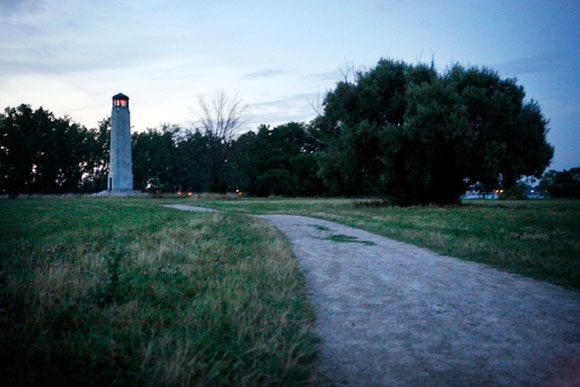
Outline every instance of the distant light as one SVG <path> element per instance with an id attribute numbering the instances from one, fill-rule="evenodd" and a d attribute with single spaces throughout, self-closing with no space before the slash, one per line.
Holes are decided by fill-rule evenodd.
<path id="1" fill-rule="evenodd" d="M 192 196 L 192 192 L 188 192 L 187 195 L 187 196 L 191 197 Z"/>
<path id="2" fill-rule="evenodd" d="M 532 194 L 534 191 L 535 190 L 531 190 Z"/>
<path id="3" fill-rule="evenodd" d="M 178 191 L 178 195 L 182 195 L 182 192 L 180 191 Z"/>

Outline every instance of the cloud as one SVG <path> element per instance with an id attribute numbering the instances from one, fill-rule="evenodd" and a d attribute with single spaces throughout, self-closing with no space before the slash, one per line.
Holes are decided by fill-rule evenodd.
<path id="1" fill-rule="evenodd" d="M 307 79 L 309 79 L 321 81 L 338 81 L 342 79 L 343 77 L 340 72 L 339 70 L 335 70 L 331 71 L 323 72 L 312 73 L 306 76 Z"/>
<path id="2" fill-rule="evenodd" d="M 246 79 L 251 79 L 268 78 L 277 76 L 282 75 L 286 73 L 286 71 L 274 69 L 264 69 L 259 71 L 255 72 L 246 73 L 241 76 L 241 78 Z"/>
<path id="3" fill-rule="evenodd" d="M 524 58 L 514 60 L 497 64 L 491 67 L 498 69 L 501 74 L 516 75 L 549 72 L 561 69 L 561 68 L 578 61 L 579 53 L 573 53 L 571 54 L 562 54 L 540 55 Z"/>
<path id="4" fill-rule="evenodd" d="M 420 27 L 426 31 L 430 31 L 431 29 L 431 24 L 430 20 L 424 19 L 425 20 L 421 20 L 420 24 L 419 22 Z"/>
<path id="5" fill-rule="evenodd" d="M 558 113 L 565 114 L 576 114 L 580 113 L 580 103 L 567 101 L 564 101 L 563 103 L 559 105 L 558 109 Z"/>
<path id="6" fill-rule="evenodd" d="M 0 72 L 7 74 L 23 74 L 27 73 L 46 74 L 62 74 L 82 70 L 86 70 L 91 68 L 90 66 L 80 65 L 72 63 L 66 63 L 68 64 L 43 61 L 41 62 L 36 62 L 21 60 L 4 60 L 0 59 Z"/>
<path id="7" fill-rule="evenodd" d="M 251 122 L 255 126 L 262 124 L 276 125 L 292 121 L 309 121 L 317 115 L 312 106 L 312 104 L 319 100 L 320 93 L 298 93 L 286 97 L 257 103 L 253 103 L 250 107 L 254 113 Z"/>
<path id="8" fill-rule="evenodd" d="M 21 0 L 0 0 L 0 18 L 6 18 L 23 14 L 34 13 L 38 12 L 40 10 L 44 9 L 43 1 Z"/>
<path id="9" fill-rule="evenodd" d="M 260 125 L 269 125 L 273 127 L 284 124 L 290 122 L 309 122 L 315 117 L 315 113 L 311 112 L 304 112 L 302 113 L 295 113 L 291 114 L 285 113 L 273 113 L 257 114 L 252 117 L 247 126 L 251 129 L 256 128 Z"/>
<path id="10" fill-rule="evenodd" d="M 372 8 L 372 10 L 376 12 L 393 13 L 403 8 L 411 6 L 424 6 L 424 0 L 377 0 Z"/>
<path id="11" fill-rule="evenodd" d="M 299 93 L 291 96 L 275 100 L 256 103 L 252 104 L 253 107 L 260 109 L 268 109 L 273 107 L 281 109 L 288 108 L 292 106 L 300 105 L 304 103 L 309 104 L 309 101 L 315 99 L 319 96 L 319 93 Z"/>

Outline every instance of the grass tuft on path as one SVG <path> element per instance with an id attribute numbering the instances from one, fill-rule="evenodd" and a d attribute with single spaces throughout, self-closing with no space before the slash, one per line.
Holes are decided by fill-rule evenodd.
<path id="1" fill-rule="evenodd" d="M 580 289 L 580 200 L 548 200 L 502 201 L 470 200 L 459 206 L 421 206 L 404 208 L 384 205 L 380 200 L 344 199 L 291 199 L 274 198 L 270 199 L 222 200 L 196 200 L 199 205 L 247 213 L 278 213 L 303 215 L 337 222 L 426 248 L 443 254 L 487 264 L 502 270 L 517 273 L 563 286 Z"/>
<path id="2" fill-rule="evenodd" d="M 56 199 L 0 201 L 0 379 L 12 385 L 110 385 L 114 384 L 149 385 L 296 385 L 312 381 L 317 340 L 312 331 L 313 311 L 304 293 L 304 283 L 286 238 L 263 221 L 239 215 L 185 212 L 159 207 L 154 199 Z"/>
<path id="3" fill-rule="evenodd" d="M 375 243 L 371 241 L 361 240 L 355 237 L 347 235 L 341 234 L 333 234 L 329 236 L 322 239 L 328 240 L 339 243 L 358 243 L 368 245 L 375 245 Z"/>

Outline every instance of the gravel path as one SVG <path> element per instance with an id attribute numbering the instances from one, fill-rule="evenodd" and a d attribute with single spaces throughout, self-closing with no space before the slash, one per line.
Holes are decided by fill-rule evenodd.
<path id="1" fill-rule="evenodd" d="M 580 386 L 580 294 L 541 282 L 498 271 L 484 265 L 439 255 L 430 251 L 360 230 L 330 222 L 306 217 L 283 215 L 261 215 L 288 236 L 307 280 L 308 291 L 316 309 L 317 317 L 316 329 L 322 340 L 322 368 L 336 385 L 422 386 L 485 385 L 549 385 Z"/>
<path id="2" fill-rule="evenodd" d="M 580 293 L 569 291 L 553 285 L 498 271 L 484 265 L 439 255 L 430 251 L 360 230 L 330 222 L 301 216 L 279 215 L 260 215 L 288 236 L 306 279 L 308 291 L 317 313 L 316 330 L 322 340 L 321 368 L 333 385 L 376 386 L 532 385 L 580 386 Z"/>

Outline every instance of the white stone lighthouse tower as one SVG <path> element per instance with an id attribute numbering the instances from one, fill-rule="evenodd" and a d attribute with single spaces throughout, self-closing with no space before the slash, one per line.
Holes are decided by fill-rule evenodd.
<path id="1" fill-rule="evenodd" d="M 132 158 L 130 130 L 129 97 L 121 93 L 112 96 L 113 104 L 111 118 L 110 157 L 110 171 L 108 179 L 108 191 L 133 191 Z"/>

